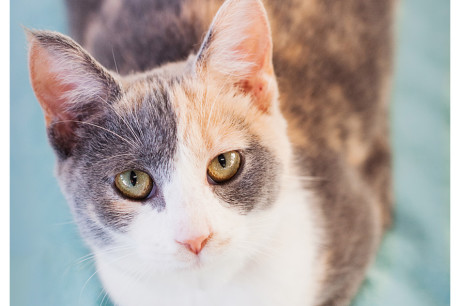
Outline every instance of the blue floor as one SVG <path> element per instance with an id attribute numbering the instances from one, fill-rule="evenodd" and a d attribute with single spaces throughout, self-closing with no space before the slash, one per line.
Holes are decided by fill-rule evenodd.
<path id="1" fill-rule="evenodd" d="M 358 306 L 437 306 L 450 304 L 449 211 L 449 99 L 449 0 L 401 0 L 398 12 L 397 42 L 395 76 L 392 94 L 391 123 L 394 149 L 394 169 L 396 212 L 394 227 L 386 237 L 376 262 L 370 270 L 364 285 L 353 305 Z M 41 29 L 50 29 L 67 33 L 66 18 L 63 5 L 59 0 L 45 0 L 37 1 L 11 0 L 11 305 L 91 305 L 110 304 L 104 296 L 92 262 L 83 257 L 89 253 L 79 237 L 67 206 L 53 176 L 54 156 L 47 142 L 42 112 L 34 96 L 28 81 L 26 43 L 21 25 Z"/>

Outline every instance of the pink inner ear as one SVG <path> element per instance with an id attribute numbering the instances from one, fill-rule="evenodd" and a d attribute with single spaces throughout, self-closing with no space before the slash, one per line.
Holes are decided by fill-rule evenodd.
<path id="1" fill-rule="evenodd" d="M 264 7 L 259 0 L 243 1 L 230 1 L 225 2 L 215 17 L 211 30 L 213 34 L 209 50 L 210 66 L 212 71 L 223 74 L 225 80 L 225 75 L 234 75 L 233 81 L 242 91 L 251 95 L 254 99 L 254 103 L 264 112 L 268 111 L 271 105 L 276 82 L 271 82 L 275 78 L 272 62 L 272 44 L 270 28 Z"/>
<path id="2" fill-rule="evenodd" d="M 54 120 L 67 120 L 72 118 L 65 110 L 66 94 L 67 93 L 76 88 L 76 85 L 63 83 L 63 77 L 53 70 L 53 64 L 51 60 L 51 55 L 35 41 L 33 41 L 30 48 L 29 61 L 31 83 L 38 100 L 44 111 L 46 123 L 48 125 Z"/>
<path id="3" fill-rule="evenodd" d="M 255 64 L 253 65 L 249 71 L 245 79 L 240 81 L 237 85 L 245 92 L 251 94 L 254 98 L 254 102 L 263 112 L 267 112 L 270 105 L 271 91 L 269 80 L 274 77 L 274 72 L 272 62 L 272 46 L 269 28 L 264 16 L 262 15 L 259 22 L 253 24 L 254 26 L 249 29 L 248 39 L 245 39 L 238 47 L 236 51 L 247 55 L 246 59 Z"/>
<path id="4" fill-rule="evenodd" d="M 254 102 L 260 110 L 267 113 L 270 105 L 269 100 L 270 102 L 271 96 L 270 85 L 266 78 L 262 74 L 257 76 L 249 78 L 238 83 L 237 86 L 247 93 L 251 94 L 254 98 Z"/>
<path id="5" fill-rule="evenodd" d="M 272 61 L 272 46 L 271 35 L 267 21 L 262 11 L 256 11 L 257 13 L 256 17 L 253 22 L 250 23 L 248 28 L 243 35 L 247 35 L 247 38 L 242 41 L 235 50 L 236 52 L 245 56 L 245 60 L 254 64 L 250 70 L 249 75 L 253 74 L 264 73 L 273 74 Z"/>

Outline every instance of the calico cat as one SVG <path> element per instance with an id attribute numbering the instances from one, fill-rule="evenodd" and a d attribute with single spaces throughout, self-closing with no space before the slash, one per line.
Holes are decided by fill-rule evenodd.
<path id="1" fill-rule="evenodd" d="M 44 112 L 49 140 L 57 156 L 57 177 L 84 239 L 94 253 L 99 277 L 112 300 L 119 305 L 348 305 L 358 290 L 385 230 L 391 222 L 391 157 L 388 143 L 387 110 L 391 69 L 393 1 L 341 0 L 246 0 L 209 1 L 187 0 L 153 0 L 75 1 L 67 1 L 73 36 L 85 49 L 69 37 L 50 31 L 28 30 L 30 74 L 32 86 Z"/>

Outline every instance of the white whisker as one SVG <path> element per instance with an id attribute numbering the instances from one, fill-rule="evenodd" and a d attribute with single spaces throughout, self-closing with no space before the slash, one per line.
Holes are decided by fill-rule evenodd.
<path id="1" fill-rule="evenodd" d="M 131 126 L 126 121 L 116 110 L 114 106 L 100 96 L 97 96 L 99 99 L 107 105 L 109 106 L 109 107 L 126 126 L 130 131 L 130 132 L 134 138 L 138 143 L 139 144 L 141 144 L 141 142 Z"/>
<path id="2" fill-rule="evenodd" d="M 123 137 L 115 132 L 108 129 L 95 124 L 83 121 L 75 120 L 62 120 L 54 122 L 53 121 L 52 125 L 59 124 L 57 123 L 62 123 L 71 122 L 84 124 L 92 126 L 103 130 L 110 133 L 126 142 L 127 143 L 132 146 L 137 147 L 137 144 L 132 142 L 129 140 Z"/>

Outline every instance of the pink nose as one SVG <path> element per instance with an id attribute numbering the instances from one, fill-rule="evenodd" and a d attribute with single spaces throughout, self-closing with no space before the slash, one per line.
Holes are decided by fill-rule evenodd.
<path id="1" fill-rule="evenodd" d="M 186 247 L 192 252 L 198 255 L 203 248 L 206 244 L 211 235 L 207 234 L 202 236 L 197 237 L 188 239 L 183 239 L 183 241 L 177 240 L 176 241 L 180 244 L 184 245 Z"/>

